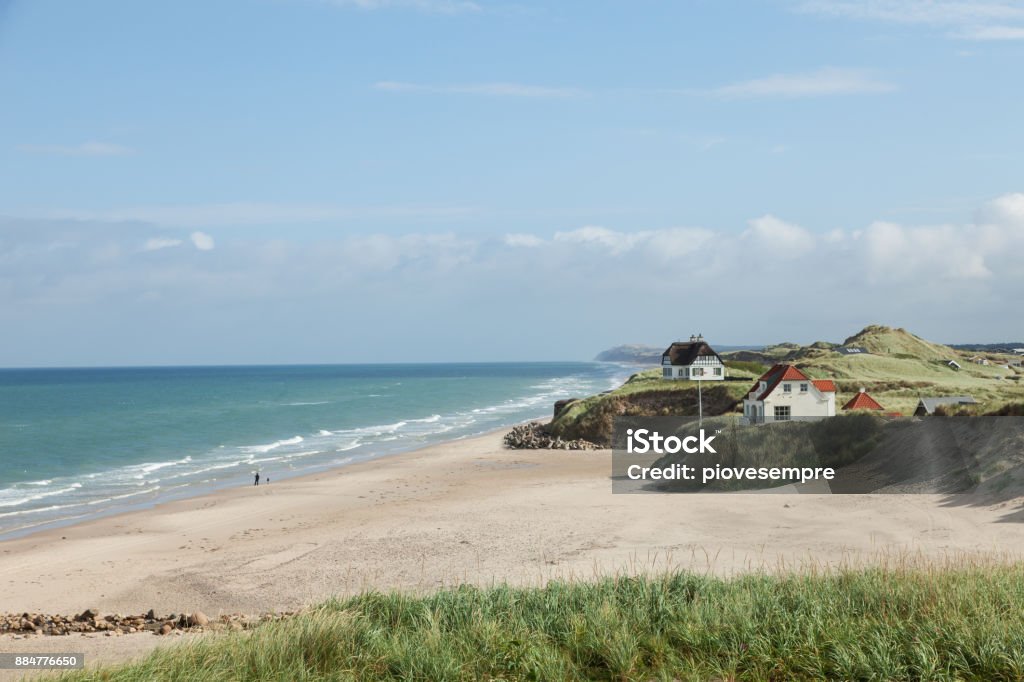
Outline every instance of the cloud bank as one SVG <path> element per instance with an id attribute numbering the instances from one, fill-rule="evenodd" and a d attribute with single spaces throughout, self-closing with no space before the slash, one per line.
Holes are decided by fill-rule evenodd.
<path id="1" fill-rule="evenodd" d="M 103 348 L 108 355 L 94 362 L 388 361 L 588 358 L 606 346 L 628 341 L 657 342 L 702 329 L 723 343 L 838 340 L 872 322 L 891 323 L 944 342 L 1016 340 L 1020 336 L 1019 303 L 1024 294 L 1024 194 L 1012 192 L 978 207 L 974 219 L 962 224 L 917 225 L 882 220 L 841 228 L 802 225 L 775 215 L 761 215 L 725 228 L 679 227 L 633 230 L 591 225 L 533 233 L 486 235 L 450 232 L 395 234 L 366 233 L 311 239 L 175 230 L 144 225 L 3 220 L 0 224 L 0 324 L 8 333 L 1 365 L 89 362 L 90 357 L 65 357 L 69 348 Z M 408 339 L 415 338 L 416 357 L 409 355 Z"/>

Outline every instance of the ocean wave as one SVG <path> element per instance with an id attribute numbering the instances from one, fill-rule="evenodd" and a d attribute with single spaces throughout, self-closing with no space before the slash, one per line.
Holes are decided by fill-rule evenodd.
<path id="1" fill-rule="evenodd" d="M 276 441 L 272 443 L 248 446 L 240 446 L 243 450 L 255 453 L 266 453 L 281 447 L 300 443 L 304 441 L 304 437 L 297 435 L 291 438 Z"/>
<path id="2" fill-rule="evenodd" d="M 330 404 L 331 401 L 315 401 L 311 402 L 294 402 L 284 403 L 281 405 L 288 406 L 312 406 Z"/>
<path id="3" fill-rule="evenodd" d="M 30 494 L 26 496 L 14 497 L 10 495 L 5 496 L 1 493 L 8 492 L 19 492 L 14 489 L 8 489 L 4 491 L 0 491 L 0 507 L 14 507 L 23 505 L 41 499 L 67 493 L 78 489 L 82 487 L 82 483 L 73 483 L 69 485 L 55 490 L 46 491 Z"/>
<path id="4" fill-rule="evenodd" d="M 136 491 L 119 495 L 114 495 L 109 497 L 92 500 L 86 503 L 88 505 L 96 505 L 118 500 L 125 499 L 155 492 L 161 489 L 161 486 L 157 485 L 141 491 Z"/>
<path id="5" fill-rule="evenodd" d="M 193 457 L 187 456 L 179 460 L 163 462 L 146 463 L 124 467 L 123 471 L 138 472 L 137 474 L 132 474 L 135 479 L 141 479 L 154 472 L 168 467 L 191 463 Z"/>
<path id="6" fill-rule="evenodd" d="M 19 516 L 23 516 L 36 513 L 43 513 L 61 510 L 84 505 L 86 503 L 77 503 L 79 504 L 59 505 L 52 505 L 47 507 L 27 509 L 9 512 L 0 513 L 0 518 L 7 518 Z"/>

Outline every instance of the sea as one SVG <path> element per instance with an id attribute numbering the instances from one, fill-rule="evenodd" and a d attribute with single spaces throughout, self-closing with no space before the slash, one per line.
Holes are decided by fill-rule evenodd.
<path id="1" fill-rule="evenodd" d="M 49 369 L 0 369 L 0 540 L 47 528 L 144 507 L 232 486 L 252 485 L 256 473 L 273 481 L 476 435 L 533 418 L 550 416 L 555 400 L 601 392 L 619 385 L 634 369 L 611 363 L 543 362 L 529 363 L 413 364 Z"/>

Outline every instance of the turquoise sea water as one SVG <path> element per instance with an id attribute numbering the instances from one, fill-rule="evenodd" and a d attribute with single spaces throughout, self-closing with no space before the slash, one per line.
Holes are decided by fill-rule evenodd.
<path id="1" fill-rule="evenodd" d="M 482 364 L 372 365 L 0 370 L 0 539 L 45 527 L 193 495 L 213 488 L 251 484 L 255 471 L 272 480 L 477 434 L 529 418 L 549 415 L 554 400 L 602 391 L 620 383 L 629 372 L 621 366 L 597 363 L 496 363 Z"/>

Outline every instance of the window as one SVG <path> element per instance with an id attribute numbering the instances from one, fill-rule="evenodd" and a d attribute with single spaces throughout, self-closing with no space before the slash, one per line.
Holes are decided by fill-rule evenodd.
<path id="1" fill-rule="evenodd" d="M 807 393 L 809 389 L 808 384 L 806 383 L 801 383 L 800 386 L 800 392 L 803 393 Z"/>
<path id="2" fill-rule="evenodd" d="M 663 378 L 667 379 L 671 379 L 673 375 L 672 370 L 670 367 L 663 369 Z"/>
<path id="3" fill-rule="evenodd" d="M 722 376 L 722 368 L 720 367 L 715 367 L 714 370 L 714 375 L 717 376 Z"/>
<path id="4" fill-rule="evenodd" d="M 784 383 L 783 386 L 783 392 L 787 394 L 791 393 L 792 391 L 792 384 L 788 383 Z"/>
<path id="5" fill-rule="evenodd" d="M 790 420 L 791 416 L 791 410 L 790 406 L 786 405 L 787 406 L 774 406 L 774 417 L 776 421 L 785 421 Z"/>
<path id="6" fill-rule="evenodd" d="M 692 369 L 692 375 L 695 376 L 703 376 L 704 374 L 704 369 L 700 367 L 696 367 Z"/>

